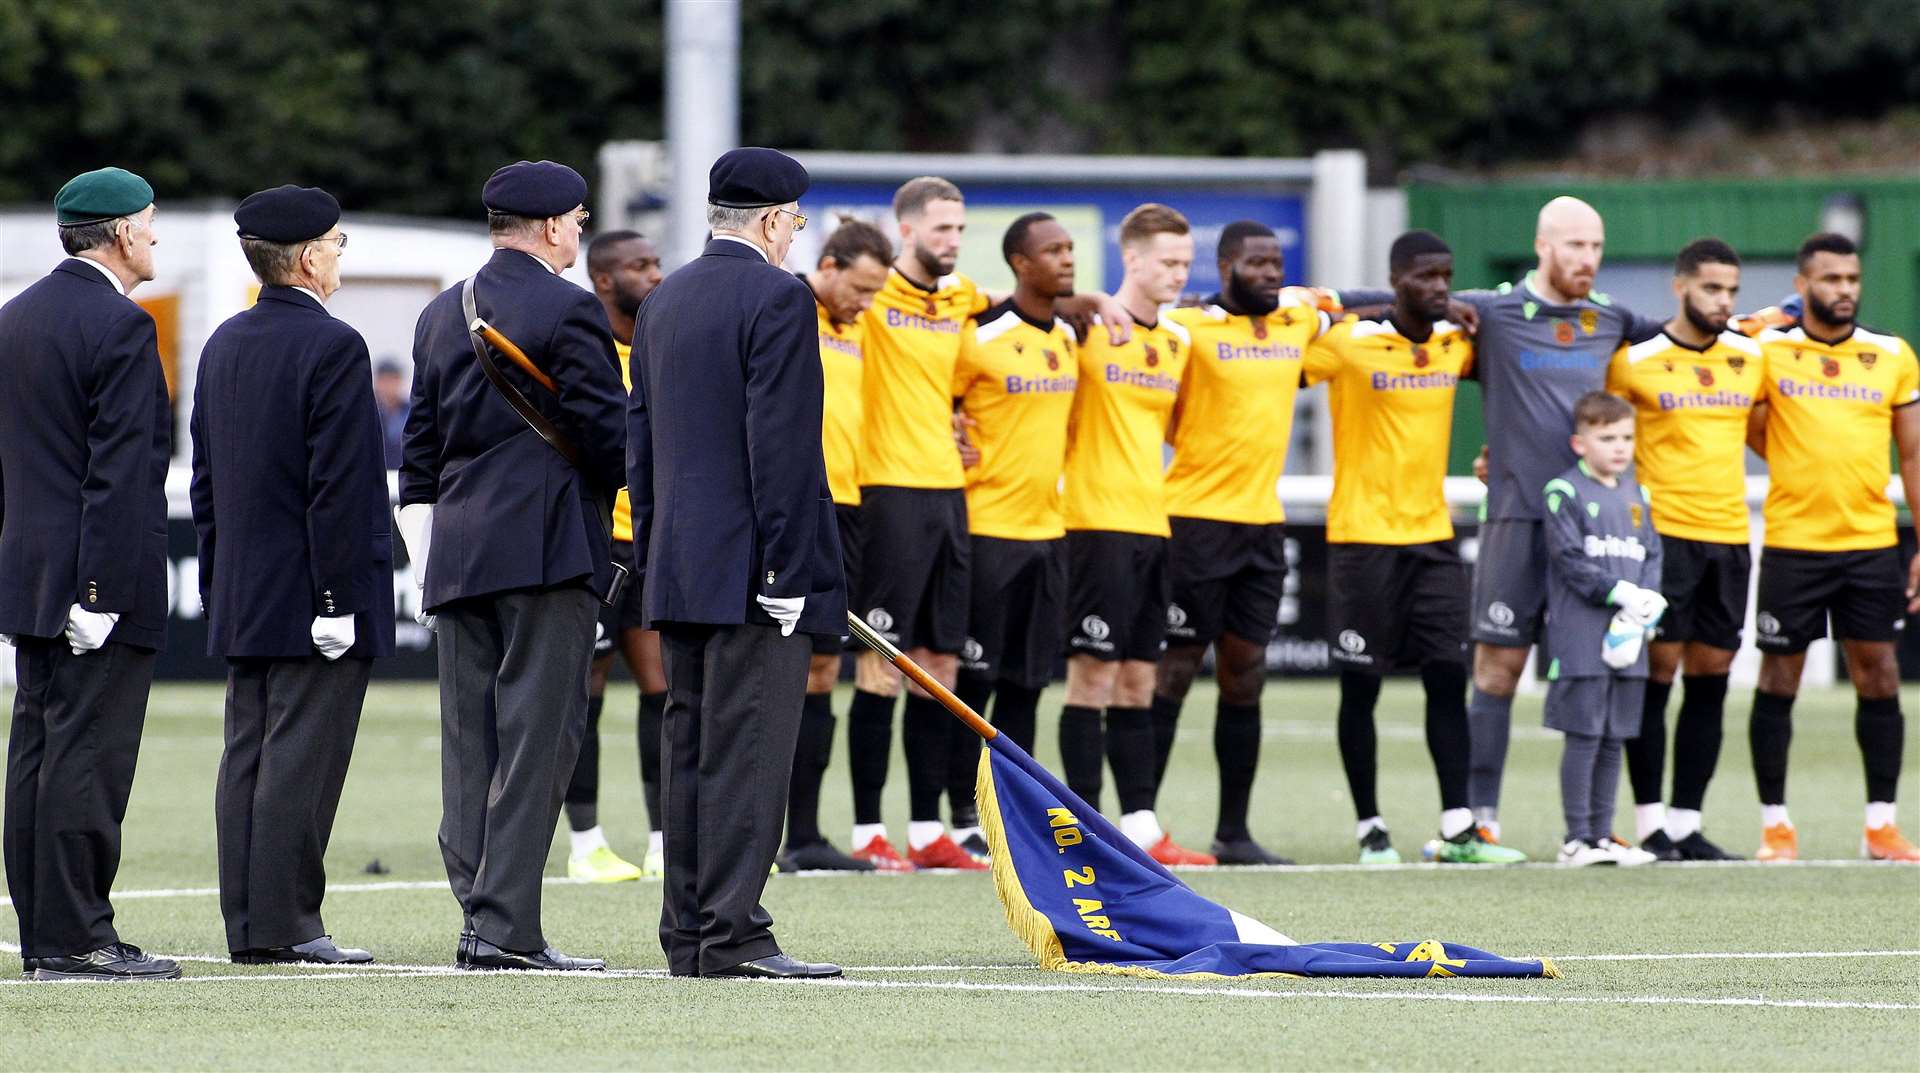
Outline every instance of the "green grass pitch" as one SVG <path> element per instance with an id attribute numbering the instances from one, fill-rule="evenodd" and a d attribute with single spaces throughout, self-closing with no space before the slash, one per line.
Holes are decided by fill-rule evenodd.
<path id="1" fill-rule="evenodd" d="M 182 983 L 110 987 L 20 983 L 11 954 L 0 953 L 0 1066 L 11 1069 L 1050 1069 L 1920 1069 L 1920 867 L 1858 864 L 1862 785 L 1848 693 L 1810 693 L 1798 707 L 1791 794 L 1804 855 L 1827 863 L 1566 871 L 1538 864 L 1503 870 L 1354 867 L 1353 820 L 1334 746 L 1332 684 L 1275 680 L 1265 694 L 1266 730 L 1253 826 L 1266 845 L 1318 868 L 1189 874 L 1197 890 L 1302 940 L 1450 939 L 1513 955 L 1551 955 L 1567 974 L 1561 981 L 1148 981 L 1040 973 L 1008 930 L 985 875 L 778 877 L 765 898 L 788 951 L 849 966 L 844 984 L 794 985 L 662 979 L 656 882 L 589 887 L 564 882 L 564 837 L 549 858 L 546 930 L 564 951 L 605 956 L 617 971 L 593 978 L 453 973 L 449 967 L 459 918 L 438 859 L 438 726 L 430 685 L 374 686 L 331 848 L 327 923 L 341 942 L 371 947 L 385 967 L 362 971 L 227 966 L 217 904 L 212 799 L 222 736 L 219 688 L 167 684 L 155 690 L 127 827 L 116 909 L 123 936 L 154 951 L 191 957 Z M 1416 684 L 1392 683 L 1381 704 L 1382 803 L 1401 852 L 1415 858 L 1437 815 Z M 1504 810 L 1509 843 L 1548 860 L 1558 842 L 1557 737 L 1539 728 L 1537 698 L 1518 703 Z M 1190 697 L 1161 812 L 1177 838 L 1204 847 L 1212 826 L 1211 687 Z M 637 860 L 644 847 L 631 686 L 614 687 L 603 724 L 603 820 L 618 851 Z M 1759 837 L 1744 731 L 1747 694 L 1735 691 L 1721 766 L 1707 805 L 1707 833 L 1747 854 Z M 849 817 L 844 767 L 829 772 L 824 827 L 844 848 Z M 886 805 L 894 834 L 905 835 L 905 776 L 896 762 Z M 1053 766 L 1057 688 L 1042 703 L 1040 760 Z M 0 944 L 17 939 L 11 909 L 0 914 Z M 1625 785 L 1618 829 L 1632 833 Z M 366 874 L 377 857 L 391 873 Z"/>

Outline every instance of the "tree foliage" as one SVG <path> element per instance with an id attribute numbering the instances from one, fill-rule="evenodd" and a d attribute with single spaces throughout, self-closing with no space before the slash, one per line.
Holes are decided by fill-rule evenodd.
<path id="1" fill-rule="evenodd" d="M 1413 163 L 1483 164 L 1560 152 L 1591 121 L 1637 113 L 1676 123 L 1707 113 L 1760 124 L 1777 115 L 1867 117 L 1920 99 L 1920 23 L 1911 0 L 1812 5 L 1796 0 L 1234 0 L 986 0 L 940 8 L 915 0 L 743 0 L 742 138 L 792 148 L 1293 155 L 1335 145 L 1364 147 L 1381 179 Z M 590 171 L 605 140 L 662 137 L 663 8 L 652 0 L 256 0 L 228 6 L 185 0 L 0 0 L 0 201 L 45 202 L 72 173 L 113 162 L 140 170 L 168 197 L 234 196 L 286 180 L 325 185 L 355 209 L 473 216 L 480 182 L 501 161 L 550 156 Z"/>

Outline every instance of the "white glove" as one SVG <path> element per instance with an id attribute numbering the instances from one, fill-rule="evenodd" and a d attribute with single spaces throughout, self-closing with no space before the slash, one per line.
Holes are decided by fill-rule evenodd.
<path id="1" fill-rule="evenodd" d="M 71 606 L 64 634 L 74 654 L 78 655 L 98 649 L 103 645 L 120 618 L 119 613 L 103 613 L 88 611 L 76 603 Z"/>
<path id="2" fill-rule="evenodd" d="M 13 635 L 0 634 L 0 643 L 3 643 L 8 646 L 13 646 L 15 642 Z"/>
<path id="3" fill-rule="evenodd" d="M 353 617 L 349 616 L 321 616 L 314 619 L 310 632 L 313 643 L 323 657 L 329 660 L 336 660 L 355 643 L 355 631 Z"/>
<path id="4" fill-rule="evenodd" d="M 1624 669 L 1633 665 L 1639 658 L 1648 629 L 1636 621 L 1624 607 L 1615 613 L 1603 638 L 1602 659 L 1607 666 L 1614 669 Z"/>
<path id="5" fill-rule="evenodd" d="M 1667 601 L 1656 591 L 1623 580 L 1618 582 L 1608 594 L 1606 602 L 1623 610 L 1641 627 L 1652 627 L 1657 623 L 1668 606 Z"/>
<path id="6" fill-rule="evenodd" d="M 396 527 L 407 550 L 415 587 L 423 593 L 426 579 L 427 562 L 430 549 L 432 528 L 432 504 L 409 504 L 396 508 Z M 415 615 L 415 621 L 430 630 L 434 628 L 436 617 L 424 610 L 424 600 L 420 600 L 420 608 Z"/>
<path id="7" fill-rule="evenodd" d="M 791 636 L 803 611 L 805 600 L 803 596 L 779 598 L 756 595 L 756 599 L 760 606 L 779 624 L 782 636 Z"/>

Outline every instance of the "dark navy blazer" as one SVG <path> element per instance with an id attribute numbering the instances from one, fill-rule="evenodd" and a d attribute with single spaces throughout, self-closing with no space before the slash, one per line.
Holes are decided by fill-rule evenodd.
<path id="1" fill-rule="evenodd" d="M 351 326 L 330 316 L 313 296 L 290 287 L 266 286 L 254 306 L 227 320 L 211 334 L 200 357 L 190 427 L 193 445 L 191 498 L 198 543 L 200 593 L 208 619 L 209 656 L 297 658 L 314 654 L 310 628 L 315 616 L 353 615 L 356 637 L 348 657 L 391 656 L 395 630 L 391 528 L 380 425 L 371 387 L 371 365 L 365 341 Z"/>
<path id="2" fill-rule="evenodd" d="M 122 615 L 108 640 L 156 649 L 162 647 L 168 608 L 165 481 L 172 440 L 171 412 L 152 318 L 89 263 L 69 258 L 0 309 L 0 487 L 0 633 L 45 638 L 60 637 L 72 606 Z"/>
<path id="3" fill-rule="evenodd" d="M 637 316 L 632 363 L 634 385 L 628 413 L 628 485 L 632 504 L 636 565 L 645 584 L 644 614 L 652 622 L 727 624 L 770 622 L 754 598 L 806 596 L 799 631 L 834 636 L 845 632 L 846 596 L 839 539 L 826 479 L 821 440 L 823 389 L 814 298 L 806 284 L 739 242 L 716 238 L 698 258 L 668 276 L 647 298 Z"/>
<path id="4" fill-rule="evenodd" d="M 557 386 L 556 396 L 501 356 L 496 359 L 512 382 L 582 452 L 587 478 L 533 431 L 487 379 L 471 348 L 458 285 L 433 298 L 418 320 L 413 352 L 415 368 L 399 483 L 401 504 L 435 504 L 423 605 L 429 610 L 461 598 L 589 581 L 598 592 L 608 583 L 610 538 L 595 500 L 610 499 L 624 481 L 624 393 L 609 323 L 594 294 L 552 273 L 527 253 L 499 248 L 476 276 L 476 311 L 517 345 Z"/>

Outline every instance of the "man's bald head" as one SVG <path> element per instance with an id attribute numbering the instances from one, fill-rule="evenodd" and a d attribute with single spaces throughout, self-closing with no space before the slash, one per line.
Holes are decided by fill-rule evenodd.
<path id="1" fill-rule="evenodd" d="M 1536 223 L 1535 251 L 1539 259 L 1535 283 L 1549 300 L 1565 303 L 1585 298 L 1590 292 L 1600 263 L 1604 241 L 1604 228 L 1601 216 L 1591 205 L 1576 197 L 1562 195 L 1552 199 L 1541 208 Z"/>

